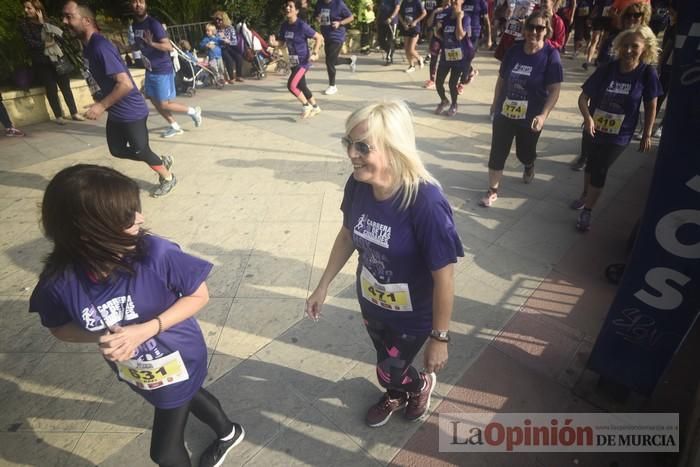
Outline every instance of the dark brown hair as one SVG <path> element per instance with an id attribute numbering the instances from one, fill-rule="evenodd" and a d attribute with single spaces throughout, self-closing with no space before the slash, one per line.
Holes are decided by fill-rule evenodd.
<path id="1" fill-rule="evenodd" d="M 546 33 L 544 39 L 548 39 L 552 37 L 553 30 L 552 23 L 552 16 L 542 9 L 539 9 L 529 15 L 526 19 L 524 25 L 526 28 L 534 19 L 544 19 L 546 28 Z"/>
<path id="2" fill-rule="evenodd" d="M 72 266 L 80 266 L 99 277 L 109 276 L 114 270 L 123 270 L 134 273 L 129 261 L 143 255 L 143 232 L 136 236 L 124 232 L 135 223 L 135 212 L 140 212 L 141 208 L 138 185 L 130 178 L 111 168 L 95 165 L 79 164 L 64 169 L 57 173 L 49 183 L 44 194 L 41 208 L 43 232 L 54 244 L 53 250 L 47 258 L 42 276 L 59 273 Z"/>
<path id="3" fill-rule="evenodd" d="M 24 5 L 25 3 L 29 3 L 33 6 L 35 10 L 40 10 L 45 21 L 46 19 L 47 21 L 47 14 L 44 6 L 40 0 L 21 0 L 21 4 Z"/>

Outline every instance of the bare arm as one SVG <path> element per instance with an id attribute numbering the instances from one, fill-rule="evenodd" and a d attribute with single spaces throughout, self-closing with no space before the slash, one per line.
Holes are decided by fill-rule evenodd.
<path id="1" fill-rule="evenodd" d="M 492 115 L 496 112 L 496 108 L 495 107 L 498 100 L 501 94 L 502 88 L 504 84 L 504 82 L 503 78 L 499 75 L 495 86 L 493 99 L 492 102 L 490 112 Z"/>
<path id="2" fill-rule="evenodd" d="M 70 322 L 61 326 L 49 328 L 49 329 L 53 336 L 62 341 L 73 343 L 97 343 L 101 333 L 90 332 L 79 326 L 74 322 Z"/>
<path id="3" fill-rule="evenodd" d="M 458 40 L 462 40 L 466 35 L 466 31 L 464 30 L 463 23 L 463 19 L 464 13 L 465 12 L 461 11 L 456 19 L 456 36 Z"/>
<path id="4" fill-rule="evenodd" d="M 85 115 L 87 119 L 95 120 L 101 116 L 103 112 L 126 96 L 134 87 L 130 76 L 127 72 L 123 72 L 112 76 L 115 79 L 116 83 L 112 91 L 106 96 L 98 102 L 95 102 L 88 110 Z"/>
<path id="5" fill-rule="evenodd" d="M 150 46 L 157 50 L 167 52 L 171 52 L 173 49 L 172 45 L 169 39 L 169 38 L 166 37 L 156 42 L 150 42 Z"/>
<path id="6" fill-rule="evenodd" d="M 641 141 L 640 142 L 639 151 L 649 151 L 651 148 L 651 136 L 654 123 L 656 118 L 657 99 L 656 97 L 652 99 L 644 102 L 644 128 Z"/>
<path id="7" fill-rule="evenodd" d="M 581 92 L 578 99 L 578 106 L 581 113 L 584 119 L 584 129 L 591 137 L 595 137 L 595 126 L 594 121 L 590 113 L 589 108 L 589 104 L 590 98 L 583 92 Z"/>
<path id="8" fill-rule="evenodd" d="M 433 282 L 433 317 L 432 326 L 434 330 L 441 331 L 448 331 L 454 304 L 454 264 L 450 264 L 440 269 L 432 272 Z M 424 355 L 424 364 L 427 372 L 439 371 L 447 362 L 448 356 L 447 343 L 430 339 Z"/>
<path id="9" fill-rule="evenodd" d="M 562 83 L 554 83 L 547 86 L 547 90 L 548 94 L 543 107 L 542 113 L 534 117 L 531 123 L 531 131 L 538 132 L 542 130 L 545 122 L 558 100 Z"/>
<path id="10" fill-rule="evenodd" d="M 314 43 L 313 49 L 311 54 L 317 56 L 318 56 L 319 51 L 324 42 L 323 36 L 320 33 L 316 32 L 313 38 L 315 42 Z"/>

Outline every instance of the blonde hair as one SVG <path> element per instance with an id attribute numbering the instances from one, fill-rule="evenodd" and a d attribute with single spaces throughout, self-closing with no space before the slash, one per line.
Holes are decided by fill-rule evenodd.
<path id="1" fill-rule="evenodd" d="M 212 14 L 212 18 L 221 17 L 223 26 L 226 27 L 232 26 L 232 22 L 230 18 L 226 12 L 221 10 L 217 10 Z"/>
<path id="2" fill-rule="evenodd" d="M 216 34 L 217 29 L 216 25 L 212 23 L 208 23 L 205 27 L 205 31 L 208 32 L 211 30 L 213 30 Z"/>
<path id="3" fill-rule="evenodd" d="M 648 26 L 638 26 L 640 27 L 625 30 L 619 33 L 615 38 L 612 46 L 616 57 L 620 57 L 620 50 L 622 46 L 622 41 L 629 36 L 636 35 L 640 36 L 644 43 L 644 50 L 641 55 L 640 61 L 646 64 L 652 64 L 656 63 L 658 56 L 658 48 L 656 35 L 653 32 Z"/>
<path id="4" fill-rule="evenodd" d="M 626 14 L 633 13 L 642 13 L 641 24 L 648 27 L 651 18 L 652 12 L 651 6 L 647 3 L 638 2 L 630 4 L 625 8 L 620 16 L 620 23 Z"/>
<path id="5" fill-rule="evenodd" d="M 415 200 L 421 183 L 429 183 L 439 187 L 439 183 L 425 167 L 419 155 L 416 147 L 413 118 L 411 111 L 405 102 L 396 100 L 388 100 L 367 105 L 353 112 L 346 121 L 345 125 L 346 135 L 361 123 L 366 122 L 367 130 L 359 139 L 368 140 L 387 156 L 394 185 L 394 193 L 400 193 L 400 210 L 407 209 Z"/>

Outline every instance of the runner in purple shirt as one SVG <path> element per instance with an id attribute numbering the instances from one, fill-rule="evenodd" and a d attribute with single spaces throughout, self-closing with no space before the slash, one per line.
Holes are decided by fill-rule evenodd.
<path id="1" fill-rule="evenodd" d="M 287 85 L 288 90 L 300 101 L 303 107 L 300 119 L 306 119 L 319 114 L 321 110 L 307 85 L 305 76 L 312 63 L 318 56 L 318 51 L 323 41 L 323 37 L 298 17 L 301 6 L 300 0 L 287 0 L 284 7 L 286 21 L 281 24 L 278 36 L 271 36 L 269 42 L 271 46 L 286 45 L 292 70 Z M 314 39 L 314 50 L 310 53 L 308 44 L 308 39 Z"/>
<path id="2" fill-rule="evenodd" d="M 395 34 L 398 21 L 399 11 L 401 4 L 401 0 L 379 0 L 378 7 L 377 23 L 378 41 L 385 54 L 385 58 L 384 65 L 387 66 L 393 64 L 393 56 L 395 48 Z"/>
<path id="3" fill-rule="evenodd" d="M 93 11 L 88 7 L 69 0 L 63 8 L 63 22 L 83 44 L 84 67 L 83 73 L 95 102 L 84 115 L 89 119 L 96 120 L 106 111 L 108 115 L 106 126 L 106 134 L 109 151 L 113 156 L 147 163 L 159 176 L 159 186 L 151 193 L 155 197 L 164 196 L 171 192 L 177 183 L 177 179 L 171 171 L 174 159 L 170 156 L 159 157 L 150 149 L 147 125 L 148 109 L 145 101 L 115 46 L 99 33 Z"/>
<path id="4" fill-rule="evenodd" d="M 416 65 L 422 69 L 424 65 L 423 59 L 418 53 L 416 48 L 421 29 L 421 21 L 428 15 L 420 0 L 403 0 L 401 4 L 398 17 L 404 41 L 404 50 L 409 66 L 404 72 L 411 73 L 416 70 Z"/>
<path id="5" fill-rule="evenodd" d="M 463 9 L 466 15 L 471 18 L 471 27 L 469 33 L 469 38 L 473 46 L 475 55 L 479 47 L 481 40 L 481 28 L 483 20 L 485 28 L 484 37 L 485 35 L 487 48 L 490 49 L 492 45 L 491 30 L 491 26 L 488 13 L 488 5 L 486 0 L 464 0 Z M 471 63 L 468 69 L 463 75 L 458 86 L 458 93 L 462 95 L 464 86 L 471 83 L 477 76 L 479 72 Z"/>
<path id="6" fill-rule="evenodd" d="M 344 26 L 353 22 L 354 18 L 353 14 L 342 0 L 318 0 L 315 9 L 314 16 L 319 24 L 324 40 L 324 48 L 329 84 L 328 88 L 323 93 L 327 95 L 332 95 L 337 93 L 336 81 L 336 65 L 343 64 L 349 65 L 351 71 L 355 72 L 356 66 L 357 56 L 339 58 L 340 51 L 344 42 L 346 34 Z"/>
<path id="7" fill-rule="evenodd" d="M 156 109 L 169 124 L 169 128 L 164 131 L 161 136 L 167 138 L 185 133 L 173 116 L 173 112 L 186 114 L 192 118 L 196 128 L 202 125 L 201 108 L 183 105 L 174 101 L 176 96 L 175 85 L 175 75 L 170 52 L 174 49 L 162 24 L 154 18 L 148 15 L 146 0 L 131 0 L 130 3 L 133 15 L 133 28 L 135 39 L 134 47 L 141 51 L 144 65 L 146 69 L 145 94 L 151 101 Z"/>
<path id="8" fill-rule="evenodd" d="M 545 10 L 539 10 L 528 16 L 523 25 L 524 42 L 517 43 L 509 48 L 501 64 L 490 111 L 493 120 L 491 148 L 488 165 L 489 171 L 489 190 L 479 202 L 482 207 L 490 207 L 498 198 L 498 191 L 503 174 L 503 170 L 514 139 L 516 143 L 516 156 L 524 167 L 522 179 L 527 185 L 533 181 L 535 173 L 534 169 L 537 156 L 537 143 L 546 120 L 557 102 L 563 79 L 563 71 L 558 51 L 545 40 L 552 32 L 551 18 Z"/>
<path id="9" fill-rule="evenodd" d="M 657 98 L 663 93 L 654 65 L 658 54 L 656 36 L 648 26 L 640 26 L 622 32 L 614 39 L 613 48 L 618 59 L 599 67 L 583 85 L 579 101 L 579 108 L 584 118 L 584 128 L 581 147 L 581 157 L 586 161 L 583 192 L 580 197 L 571 203 L 572 208 L 581 210 L 576 224 L 578 231 L 590 230 L 592 212 L 605 184 L 607 171 L 629 144 L 638 122 L 640 105 L 644 102 L 644 128 L 638 151 L 650 151 L 652 130 L 656 114 Z"/>
<path id="10" fill-rule="evenodd" d="M 429 79 L 425 81 L 424 88 L 429 89 L 435 88 L 435 82 L 437 69 L 442 49 L 442 43 L 440 37 L 434 34 L 434 30 L 446 17 L 450 15 L 452 10 L 450 6 L 451 0 L 442 0 L 441 4 L 431 13 L 426 23 L 433 33 L 430 40 L 429 47 Z"/>
<path id="11" fill-rule="evenodd" d="M 326 267 L 317 287 L 307 300 L 306 311 L 310 319 L 318 320 L 331 282 L 356 249 L 359 255 L 356 284 L 357 297 L 366 327 L 377 353 L 376 371 L 379 383 L 386 391 L 378 403 L 370 407 L 366 415 L 366 423 L 372 427 L 384 426 L 394 411 L 407 407 L 404 414 L 408 420 L 419 420 L 426 414 L 436 382 L 435 373 L 445 366 L 448 357 L 449 327 L 454 297 L 453 280 L 454 263 L 463 255 L 463 248 L 455 227 L 451 209 L 434 177 L 425 168 L 417 152 L 411 113 L 404 102 L 390 101 L 366 106 L 352 113 L 346 122 L 346 134 L 342 139 L 354 171 L 347 182 L 342 203 L 343 223 L 334 244 Z M 411 363 L 427 339 L 429 341 L 424 354 L 424 373 L 415 368 Z"/>
<path id="12" fill-rule="evenodd" d="M 230 421 L 217 399 L 202 387 L 207 371 L 207 350 L 202 332 L 194 315 L 205 306 L 209 298 L 205 280 L 212 268 L 211 263 L 184 253 L 176 244 L 144 232 L 138 184 L 110 167 L 80 164 L 62 170 L 48 183 L 42 202 L 42 226 L 53 247 L 30 299 L 29 311 L 38 313 L 42 323 L 59 340 L 75 343 L 94 343 L 117 377 L 155 407 L 150 451 L 152 460 L 160 465 L 191 465 L 184 441 L 184 429 L 190 412 L 210 427 L 218 436 L 201 457 L 199 465 L 205 467 L 220 466 L 228 451 L 244 439 L 244 427 Z"/>

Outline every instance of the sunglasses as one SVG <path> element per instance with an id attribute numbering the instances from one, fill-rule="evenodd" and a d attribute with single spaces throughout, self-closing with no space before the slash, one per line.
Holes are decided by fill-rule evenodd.
<path id="1" fill-rule="evenodd" d="M 215 21 L 223 21 L 223 18 L 219 17 L 217 17 L 216 16 Z"/>
<path id="2" fill-rule="evenodd" d="M 623 16 L 626 18 L 631 18 L 638 19 L 642 18 L 643 14 L 642 12 L 635 12 L 633 13 L 627 13 Z"/>
<path id="3" fill-rule="evenodd" d="M 540 33 L 546 30 L 546 26 L 542 25 L 528 24 L 526 24 L 525 29 L 532 32 L 533 31 Z"/>
<path id="4" fill-rule="evenodd" d="M 349 151 L 351 147 L 362 157 L 367 157 L 375 147 L 366 143 L 362 141 L 353 141 L 348 137 L 346 136 L 341 138 L 341 143 L 346 150 Z"/>

